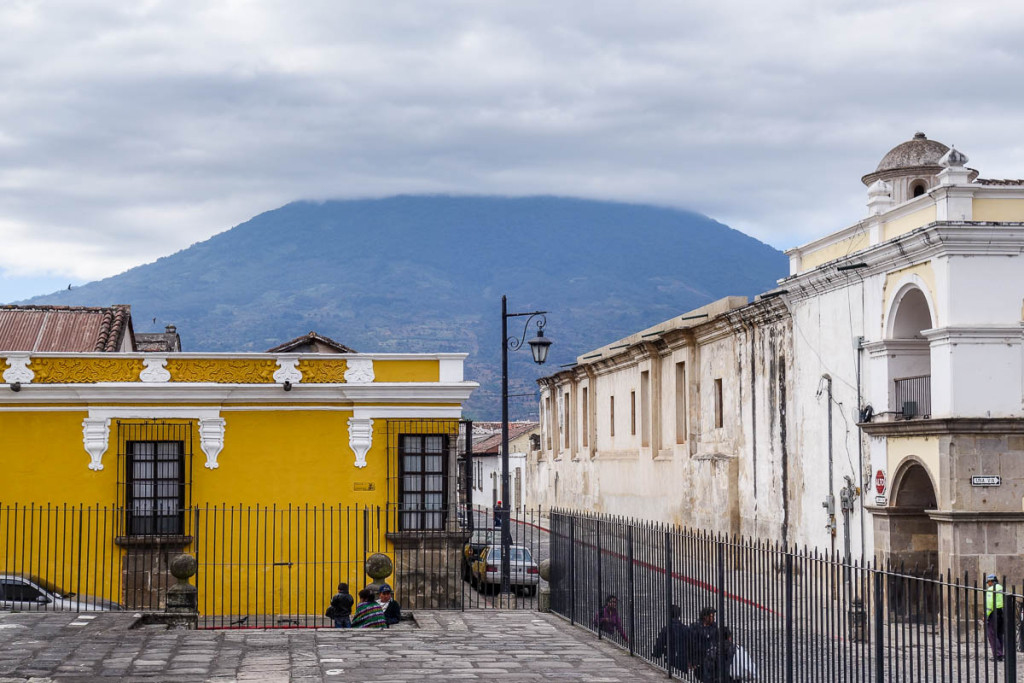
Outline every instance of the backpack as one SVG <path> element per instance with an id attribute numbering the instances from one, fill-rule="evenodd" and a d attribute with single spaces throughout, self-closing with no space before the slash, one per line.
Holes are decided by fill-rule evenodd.
<path id="1" fill-rule="evenodd" d="M 325 616 L 330 619 L 335 619 L 336 611 L 334 606 L 332 603 L 325 612 Z"/>

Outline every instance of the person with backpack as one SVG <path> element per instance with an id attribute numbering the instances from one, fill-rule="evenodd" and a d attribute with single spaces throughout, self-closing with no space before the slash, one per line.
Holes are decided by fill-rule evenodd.
<path id="1" fill-rule="evenodd" d="M 351 625 L 351 613 L 354 602 L 354 597 L 348 592 L 348 583 L 340 582 L 337 587 L 338 592 L 333 596 L 325 614 L 329 618 L 333 620 L 334 627 L 339 628 L 349 628 Z"/>

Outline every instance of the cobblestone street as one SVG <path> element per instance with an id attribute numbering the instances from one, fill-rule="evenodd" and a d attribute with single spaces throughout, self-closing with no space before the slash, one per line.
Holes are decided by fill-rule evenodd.
<path id="1" fill-rule="evenodd" d="M 416 620 L 386 631 L 324 629 L 205 631 L 172 631 L 129 628 L 135 619 L 129 612 L 76 615 L 72 613 L 0 613 L 0 683 L 103 680 L 190 681 L 346 681 L 386 680 L 396 683 L 429 680 L 531 681 L 542 680 L 601 682 L 663 680 L 665 674 L 551 615 L 528 611 L 479 611 L 471 612 L 415 612 Z"/>

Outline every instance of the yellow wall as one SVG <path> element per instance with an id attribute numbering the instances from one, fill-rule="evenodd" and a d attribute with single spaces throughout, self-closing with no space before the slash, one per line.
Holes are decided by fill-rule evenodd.
<path id="1" fill-rule="evenodd" d="M 439 382 L 439 362 L 435 360 L 397 360 L 383 361 L 379 360 L 374 362 L 373 368 L 376 382 Z"/>
<path id="2" fill-rule="evenodd" d="M 972 218 L 976 221 L 1024 221 L 1024 199 L 973 199 Z"/>
<path id="3" fill-rule="evenodd" d="M 846 256 L 869 246 L 869 236 L 867 232 L 861 232 L 851 237 L 802 255 L 801 260 L 801 272 L 812 269 L 826 262 Z"/>
<path id="4" fill-rule="evenodd" d="M 289 504 L 287 503 L 382 505 L 386 504 L 386 420 L 375 421 L 373 445 L 367 455 L 365 468 L 355 468 L 355 455 L 349 446 L 348 421 L 351 411 L 299 410 L 225 410 L 220 414 L 225 420 L 224 447 L 218 457 L 219 469 L 206 469 L 197 427 L 193 427 L 191 503 L 195 505 L 233 503 Z M 82 422 L 88 413 L 76 411 L 0 411 L 0 431 L 4 436 L 5 475 L 0 481 L 0 502 L 26 504 L 48 502 L 112 505 L 117 503 L 118 433 L 116 420 L 112 420 L 103 471 L 88 470 L 90 459 L 82 444 Z M 177 424 L 183 420 L 162 420 Z"/>
<path id="5" fill-rule="evenodd" d="M 884 223 L 883 240 L 888 240 L 933 222 L 936 220 L 936 208 L 934 204 L 930 204 L 929 206 L 900 218 Z"/>

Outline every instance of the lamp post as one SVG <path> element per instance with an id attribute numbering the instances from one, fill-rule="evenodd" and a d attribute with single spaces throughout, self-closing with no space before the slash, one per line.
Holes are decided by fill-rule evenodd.
<path id="1" fill-rule="evenodd" d="M 508 352 L 519 350 L 525 341 L 529 344 L 534 360 L 537 364 L 543 364 L 546 360 L 551 341 L 542 334 L 546 323 L 546 311 L 539 311 L 516 313 L 509 313 L 507 309 L 507 298 L 503 294 L 502 299 L 502 424 L 501 457 L 502 474 L 501 491 L 502 508 L 499 513 L 501 520 L 501 593 L 507 593 L 510 589 L 510 559 L 511 535 L 509 513 L 510 506 L 509 487 L 509 458 L 508 377 Z M 521 336 L 508 337 L 508 319 L 512 317 L 527 317 Z M 526 338 L 530 323 L 536 317 L 537 336 L 528 340 Z"/>

